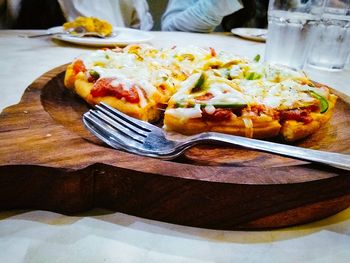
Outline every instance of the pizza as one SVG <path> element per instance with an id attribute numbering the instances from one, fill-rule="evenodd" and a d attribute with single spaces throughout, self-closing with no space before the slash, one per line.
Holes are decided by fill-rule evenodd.
<path id="1" fill-rule="evenodd" d="M 95 17 L 86 17 L 80 16 L 75 19 L 75 20 L 64 23 L 63 26 L 64 31 L 69 33 L 74 36 L 75 35 L 84 32 L 92 32 L 97 33 L 104 37 L 109 36 L 111 35 L 113 31 L 113 27 L 110 23 L 105 20 L 100 19 Z"/>
<path id="2" fill-rule="evenodd" d="M 328 88 L 315 85 L 302 73 L 280 66 L 251 63 L 239 63 L 227 69 L 223 68 L 197 73 L 192 75 L 178 87 L 178 91 L 170 98 L 164 119 L 165 126 L 170 130 L 176 131 L 188 135 L 208 131 L 213 131 L 255 138 L 266 138 L 280 136 L 287 141 L 294 141 L 305 137 L 315 132 L 326 122 L 330 119 L 337 97 L 329 92 Z"/>
<path id="3" fill-rule="evenodd" d="M 65 86 L 71 89 L 91 105 L 95 105 L 102 101 L 131 116 L 149 122 L 157 121 L 163 116 L 164 130 L 177 132 L 186 135 L 212 131 L 254 138 L 268 138 L 280 136 L 287 141 L 296 141 L 314 133 L 331 118 L 337 98 L 327 87 L 313 83 L 303 72 L 280 65 L 261 63 L 257 57 L 252 60 L 224 51 L 217 52 L 212 48 L 202 48 L 193 46 L 158 49 L 149 45 L 140 45 L 136 44 L 122 48 L 98 50 L 74 61 L 68 66 L 65 76 Z"/>
<path id="4" fill-rule="evenodd" d="M 158 65 L 150 63 L 153 53 L 157 53 L 157 50 L 150 47 L 142 47 L 134 45 L 124 49 L 117 49 L 113 50 L 109 49 L 99 50 L 83 58 L 78 58 L 66 69 L 65 82 L 66 87 L 72 89 L 81 97 L 91 105 L 99 104 L 102 101 L 133 117 L 143 120 L 152 122 L 158 120 L 160 116 L 160 112 L 158 109 L 158 104 L 165 103 L 170 95 L 171 87 L 167 87 L 167 82 L 163 82 L 162 71 L 157 69 Z M 141 58 L 144 56 L 149 58 L 149 60 Z"/>

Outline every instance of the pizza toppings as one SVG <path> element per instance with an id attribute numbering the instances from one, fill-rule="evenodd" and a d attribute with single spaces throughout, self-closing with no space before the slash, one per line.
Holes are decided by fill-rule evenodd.
<path id="1" fill-rule="evenodd" d="M 114 103 L 115 107 L 132 116 L 148 121 L 156 120 L 160 115 L 158 108 L 165 108 L 164 117 L 165 128 L 187 134 L 210 130 L 235 133 L 249 137 L 270 137 L 263 132 L 271 132 L 271 136 L 277 135 L 282 126 L 289 125 L 296 122 L 300 125 L 307 125 L 322 118 L 329 118 L 331 110 L 334 106 L 335 98 L 326 87 L 315 86 L 303 72 L 294 70 L 285 66 L 264 64 L 260 62 L 260 57 L 256 56 L 252 61 L 224 51 L 218 51 L 213 48 L 203 48 L 191 46 L 185 47 L 174 46 L 168 49 L 158 49 L 146 44 L 141 45 L 135 44 L 122 48 L 98 50 L 83 58 L 77 60 L 71 64 L 71 74 L 67 78 L 68 87 L 77 79 L 88 84 L 85 88 L 76 88 L 77 93 L 93 104 L 103 100 Z M 189 129 L 193 120 L 204 130 Z M 263 135 L 259 135 L 259 128 Z"/>
<path id="2" fill-rule="evenodd" d="M 281 121 L 291 120 L 295 120 L 301 122 L 306 123 L 306 124 L 311 122 L 312 121 L 312 117 L 308 114 L 311 112 L 306 109 L 292 109 L 290 110 L 284 110 L 280 112 L 280 117 Z"/>
<path id="3" fill-rule="evenodd" d="M 88 73 L 89 74 L 88 77 L 88 81 L 91 82 L 96 82 L 100 77 L 100 75 L 97 71 L 93 70 L 89 70 Z"/>
<path id="4" fill-rule="evenodd" d="M 199 101 L 206 101 L 211 99 L 215 97 L 214 96 L 212 93 L 208 92 L 204 94 L 194 98 L 196 99 L 194 100 Z"/>
<path id="5" fill-rule="evenodd" d="M 211 56 L 214 57 L 216 56 L 216 52 L 214 48 L 210 47 L 209 49 L 210 49 Z"/>
<path id="6" fill-rule="evenodd" d="M 311 90 L 310 92 L 311 96 L 319 100 L 320 104 L 320 113 L 324 113 L 328 110 L 329 106 L 328 101 L 322 96 L 315 92 Z"/>
<path id="7" fill-rule="evenodd" d="M 140 102 L 140 98 L 135 85 L 130 85 L 130 83 L 127 84 L 124 82 L 117 81 L 119 80 L 115 78 L 102 78 L 95 83 L 91 91 L 91 95 L 95 97 L 99 97 L 112 96 L 116 97 L 118 99 L 124 98 L 127 101 L 131 103 L 138 103 Z M 126 86 L 129 85 L 129 87 Z"/>
<path id="8" fill-rule="evenodd" d="M 202 111 L 203 114 L 202 115 L 203 119 L 207 120 L 218 121 L 223 121 L 231 119 L 231 117 L 236 117 L 230 109 L 220 108 L 215 108 L 215 111 L 210 114 L 206 111 Z"/>
<path id="9" fill-rule="evenodd" d="M 86 70 L 86 68 L 82 60 L 79 59 L 75 61 L 73 65 L 73 70 L 75 74 L 78 74 L 80 72 L 85 72 Z"/>
<path id="10" fill-rule="evenodd" d="M 171 115 L 179 119 L 184 120 L 196 118 L 201 118 L 202 116 L 202 111 L 199 104 L 198 104 L 193 107 L 189 108 L 171 108 L 166 110 L 167 114 Z"/>

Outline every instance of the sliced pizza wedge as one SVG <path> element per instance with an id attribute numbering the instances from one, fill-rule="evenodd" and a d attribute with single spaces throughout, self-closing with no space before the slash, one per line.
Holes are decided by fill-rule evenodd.
<path id="1" fill-rule="evenodd" d="M 260 138 L 273 137 L 278 135 L 281 126 L 275 116 L 244 114 L 251 107 L 248 99 L 237 84 L 224 78 L 204 73 L 196 73 L 183 82 L 181 88 L 170 98 L 168 107 L 165 112 L 164 120 L 165 128 L 173 131 L 188 135 L 209 131 L 219 132 L 249 137 Z"/>
<path id="2" fill-rule="evenodd" d="M 231 73 L 222 75 L 218 74 L 218 69 L 194 74 L 181 84 L 181 88 L 170 99 L 165 115 L 164 122 L 166 129 L 189 135 L 207 131 L 213 131 L 255 138 L 270 138 L 279 135 L 286 141 L 294 141 L 305 137 L 315 132 L 323 124 L 329 120 L 336 101 L 336 96 L 329 93 L 327 87 L 317 87 L 301 73 L 288 72 L 284 69 L 271 74 L 269 66 L 262 66 L 263 72 L 252 71 L 247 64 L 239 66 L 243 73 L 230 69 L 235 73 L 230 76 Z M 241 77 L 234 78 L 236 74 Z"/>
<path id="3" fill-rule="evenodd" d="M 65 78 L 65 85 L 69 88 L 73 90 L 81 97 L 91 105 L 95 105 L 102 101 L 133 117 L 143 120 L 152 122 L 159 119 L 160 113 L 158 106 L 159 103 L 163 103 L 169 95 L 164 92 L 152 82 L 152 70 L 145 60 L 134 53 L 127 50 L 108 50 L 99 50 L 86 57 L 76 60 L 67 68 Z"/>

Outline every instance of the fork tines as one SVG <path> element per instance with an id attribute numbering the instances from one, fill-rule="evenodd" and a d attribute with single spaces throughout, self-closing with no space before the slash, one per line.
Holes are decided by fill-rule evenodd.
<path id="1" fill-rule="evenodd" d="M 121 112 L 113 108 L 106 104 L 102 103 L 100 105 L 96 105 L 96 108 L 84 114 L 83 119 L 86 126 L 90 130 L 97 136 L 112 147 L 121 146 L 121 148 L 128 148 L 132 147 L 139 148 L 144 142 L 148 135 L 152 130 L 152 125 L 142 121 L 132 118 Z"/>
<path id="2" fill-rule="evenodd" d="M 96 105 L 96 109 L 98 109 L 102 112 L 106 113 L 107 115 L 109 112 L 109 116 L 111 116 L 117 118 L 118 120 L 122 120 L 136 127 L 141 130 L 145 131 L 146 132 L 151 132 L 153 127 L 148 123 L 131 117 L 121 112 L 102 102 L 98 105 Z"/>

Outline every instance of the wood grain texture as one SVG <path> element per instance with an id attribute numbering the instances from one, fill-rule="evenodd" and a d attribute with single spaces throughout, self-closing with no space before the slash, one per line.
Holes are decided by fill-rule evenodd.
<path id="1" fill-rule="evenodd" d="M 320 219 L 338 212 L 350 206 L 350 173 L 338 169 L 238 147 L 230 147 L 219 145 L 201 145 L 188 150 L 184 156 L 173 161 L 164 161 L 135 155 L 112 149 L 106 146 L 84 129 L 81 119 L 82 114 L 88 110 L 89 106 L 79 98 L 63 87 L 64 65 L 43 75 L 27 88 L 19 104 L 6 108 L 0 116 L 0 209 L 42 209 L 64 213 L 76 213 L 95 207 L 102 207 L 129 214 L 172 223 L 215 229 L 256 229 L 281 227 L 304 223 Z M 340 95 L 333 118 L 330 122 L 314 135 L 296 144 L 300 146 L 350 154 L 350 104 L 348 96 Z"/>

